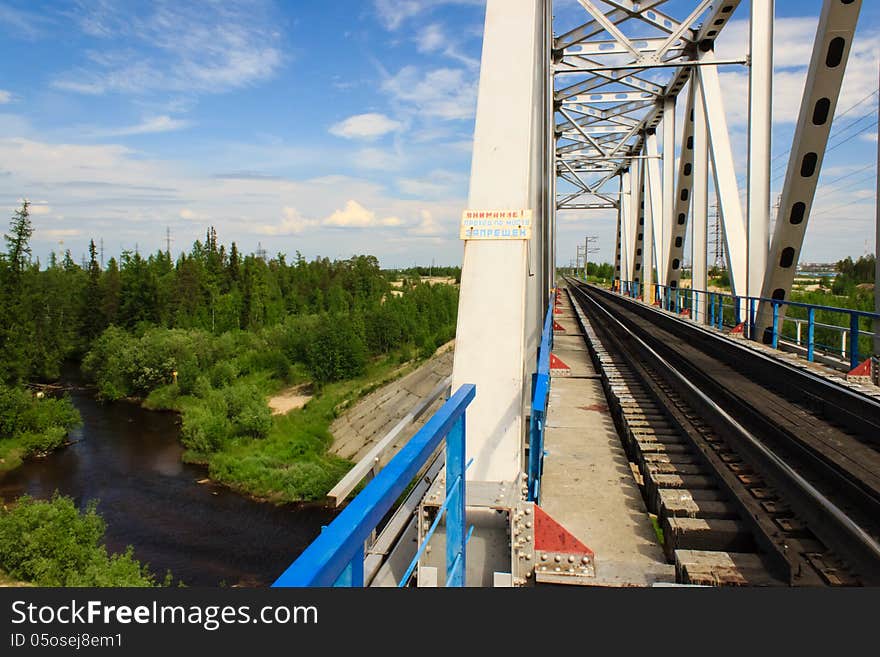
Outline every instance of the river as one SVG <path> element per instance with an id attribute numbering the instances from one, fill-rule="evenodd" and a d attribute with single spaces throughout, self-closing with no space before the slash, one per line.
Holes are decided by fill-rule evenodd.
<path id="1" fill-rule="evenodd" d="M 76 387 L 69 392 L 73 402 L 82 415 L 83 425 L 70 433 L 72 444 L 43 458 L 28 460 L 19 468 L 0 476 L 0 496 L 8 500 L 25 493 L 42 498 L 50 497 L 55 490 L 72 497 L 83 507 L 90 499 L 99 499 L 98 511 L 107 523 L 106 544 L 112 553 L 133 545 L 136 558 L 147 564 L 160 580 L 169 569 L 176 580 L 192 586 L 263 586 L 271 584 L 332 518 L 332 512 L 316 506 L 274 505 L 251 500 L 214 483 L 197 484 L 207 476 L 205 467 L 182 464 L 177 417 L 174 413 L 151 412 L 129 402 L 99 403 L 88 388 Z"/>

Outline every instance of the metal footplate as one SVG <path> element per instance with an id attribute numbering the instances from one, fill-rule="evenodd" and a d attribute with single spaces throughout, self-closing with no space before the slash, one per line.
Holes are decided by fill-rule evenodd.
<path id="1" fill-rule="evenodd" d="M 539 584 L 592 585 L 595 577 L 595 556 L 593 551 L 552 518 L 539 506 L 531 502 L 521 502 L 514 508 L 511 543 L 515 585 L 523 586 L 533 582 Z"/>

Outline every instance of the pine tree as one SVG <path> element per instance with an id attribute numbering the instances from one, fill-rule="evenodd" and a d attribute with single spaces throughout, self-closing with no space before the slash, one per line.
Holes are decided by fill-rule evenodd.
<path id="1" fill-rule="evenodd" d="M 30 260 L 31 250 L 29 241 L 34 231 L 30 220 L 29 201 L 24 200 L 21 209 L 15 211 L 10 226 L 10 234 L 3 234 L 8 248 L 7 256 L 13 276 L 19 278 Z"/>

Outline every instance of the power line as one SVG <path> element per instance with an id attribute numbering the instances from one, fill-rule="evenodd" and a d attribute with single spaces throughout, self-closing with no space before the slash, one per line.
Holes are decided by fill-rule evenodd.
<path id="1" fill-rule="evenodd" d="M 862 203 L 866 201 L 871 201 L 870 197 L 865 198 L 858 198 L 843 204 L 827 209 L 822 210 L 811 215 L 814 217 L 819 216 L 833 212 L 841 208 L 847 207 L 858 203 Z M 869 178 L 873 179 L 873 175 Z M 863 180 L 867 180 L 867 178 Z"/>
<path id="2" fill-rule="evenodd" d="M 864 133 L 868 130 L 878 125 L 878 120 L 875 119 L 872 123 L 866 126 L 844 139 L 826 148 L 825 153 L 826 154 L 830 152 L 858 136 Z M 771 183 L 784 177 L 787 173 L 787 169 L 771 179 Z"/>
<path id="3" fill-rule="evenodd" d="M 856 137 L 862 134 L 868 130 L 878 125 L 878 121 L 876 118 L 872 123 L 864 127 L 857 132 L 851 135 L 845 139 L 830 147 L 826 149 L 826 154 L 831 151 L 844 144 Z"/>
<path id="4" fill-rule="evenodd" d="M 853 125 L 862 121 L 868 118 L 873 118 L 873 115 L 869 114 L 862 117 L 855 119 L 844 126 L 833 134 L 829 136 L 829 142 L 843 133 L 849 130 Z M 843 112 L 835 115 L 834 120 L 838 120 L 850 112 L 870 98 L 880 92 L 880 88 L 875 90 L 851 106 Z M 788 149 L 771 159 L 771 164 L 780 158 L 790 153 L 792 149 Z M 777 171 L 780 167 L 785 167 L 788 163 L 783 163 L 772 168 Z M 828 148 L 825 153 L 832 149 Z M 772 180 L 777 180 L 778 176 Z"/>

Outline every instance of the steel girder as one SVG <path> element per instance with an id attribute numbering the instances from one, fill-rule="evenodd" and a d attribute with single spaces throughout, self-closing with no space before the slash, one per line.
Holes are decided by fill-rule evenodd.
<path id="1" fill-rule="evenodd" d="M 838 100 L 839 94 L 861 7 L 861 0 L 825 0 L 820 17 L 789 160 L 760 297 L 784 300 L 788 299 L 794 278 Z M 764 340 L 772 323 L 772 309 L 769 302 L 760 303 L 756 319 L 757 336 Z M 784 316 L 785 306 L 779 309 L 779 322 Z"/>
<path id="2" fill-rule="evenodd" d="M 660 284 L 678 283 L 678 268 L 672 268 L 673 261 L 681 262 L 681 249 L 688 211 L 684 209 L 685 224 L 678 224 L 680 191 L 683 184 L 681 166 L 675 176 L 675 99 L 700 67 L 715 68 L 718 62 L 711 58 L 711 44 L 730 19 L 741 0 L 694 0 L 690 15 L 679 19 L 659 11 L 666 0 L 631 1 L 627 0 L 577 0 L 586 11 L 587 21 L 555 38 L 551 65 L 554 78 L 556 162 L 558 180 L 557 209 L 617 208 L 618 224 L 615 251 L 615 274 L 634 280 L 653 282 L 655 266 Z M 739 235 L 743 230 L 740 210 L 739 227 L 732 232 Z M 689 137 L 682 136 L 682 149 Z"/>

